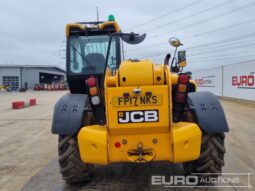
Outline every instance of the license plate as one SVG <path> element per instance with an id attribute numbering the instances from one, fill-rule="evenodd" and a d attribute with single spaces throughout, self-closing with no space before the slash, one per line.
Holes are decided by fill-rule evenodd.
<path id="1" fill-rule="evenodd" d="M 113 100 L 113 105 L 114 107 L 129 106 L 138 106 L 155 105 L 161 105 L 162 101 L 162 96 L 160 95 L 154 95 L 150 96 L 142 96 L 126 97 L 127 98 L 121 97 L 114 97 Z"/>

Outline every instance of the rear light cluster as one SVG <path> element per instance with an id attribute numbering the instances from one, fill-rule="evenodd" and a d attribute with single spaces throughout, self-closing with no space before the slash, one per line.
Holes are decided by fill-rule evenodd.
<path id="1" fill-rule="evenodd" d="M 173 117 L 173 121 L 175 122 L 179 122 L 181 120 L 182 114 L 184 110 L 185 104 L 187 97 L 189 81 L 189 75 L 185 73 L 181 73 L 180 75 L 179 73 L 179 78 L 177 86 L 174 97 L 174 103 L 173 112 L 174 110 Z"/>
<path id="2" fill-rule="evenodd" d="M 88 87 L 88 91 L 91 99 L 91 103 L 94 105 L 99 105 L 101 101 L 100 99 L 100 95 L 98 85 L 97 78 L 94 76 L 90 76 L 86 81 Z"/>
<path id="3" fill-rule="evenodd" d="M 184 103 L 186 98 L 187 90 L 187 85 L 189 81 L 189 76 L 186 74 L 180 74 L 179 77 L 179 82 L 177 87 L 177 91 L 175 97 L 175 101 L 178 103 Z"/>

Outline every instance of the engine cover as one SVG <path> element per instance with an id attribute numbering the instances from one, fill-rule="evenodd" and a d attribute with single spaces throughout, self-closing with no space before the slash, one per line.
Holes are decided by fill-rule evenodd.
<path id="1" fill-rule="evenodd" d="M 125 61 L 120 65 L 119 72 L 119 86 L 121 87 L 136 86 L 140 86 L 157 85 L 164 84 L 164 70 L 162 65 L 155 65 L 149 60 L 134 61 L 128 60 L 129 61 Z"/>

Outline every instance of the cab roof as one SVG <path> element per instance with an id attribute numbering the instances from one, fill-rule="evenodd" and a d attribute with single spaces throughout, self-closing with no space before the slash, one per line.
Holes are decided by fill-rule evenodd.
<path id="1" fill-rule="evenodd" d="M 86 33 L 94 33 L 107 32 L 111 33 L 116 32 L 120 32 L 121 30 L 117 22 L 115 21 L 100 21 L 98 22 L 83 22 L 71 23 L 66 25 L 66 37 L 68 37 L 73 34 L 77 34 L 81 33 L 85 34 Z"/>

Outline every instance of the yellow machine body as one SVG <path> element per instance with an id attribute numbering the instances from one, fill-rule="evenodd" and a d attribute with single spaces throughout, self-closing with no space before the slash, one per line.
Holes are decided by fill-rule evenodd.
<path id="1" fill-rule="evenodd" d="M 87 28 L 85 24 L 79 23 L 71 23 L 66 25 L 66 37 L 69 37 L 71 31 L 83 31 L 85 32 Z M 104 30 L 106 27 L 113 26 L 116 32 L 120 32 L 120 28 L 117 22 L 115 21 L 107 21 L 102 23 L 97 26 L 96 25 L 93 27 L 98 28 L 100 29 L 98 30 Z"/>
<path id="2" fill-rule="evenodd" d="M 82 127 L 78 134 L 78 141 L 81 158 L 85 163 L 102 164 L 107 164 L 115 162 L 142 162 L 159 161 L 182 162 L 195 160 L 199 157 L 202 133 L 197 124 L 186 122 L 172 123 L 172 85 L 178 83 L 178 75 L 170 73 L 168 67 L 163 65 L 154 65 L 151 61 L 145 60 L 140 62 L 124 61 L 114 75 L 107 72 L 104 86 L 106 114 L 107 123 L 103 126 L 97 125 Z"/>
<path id="3" fill-rule="evenodd" d="M 81 158 L 84 162 L 89 163 L 106 165 L 107 164 L 117 162 L 143 162 L 158 161 L 181 162 L 191 161 L 196 159 L 200 156 L 201 135 L 201 131 L 199 127 L 193 123 L 182 122 L 171 125 L 171 131 L 163 133 L 156 133 L 144 134 L 138 133 L 134 135 L 130 134 L 110 135 L 106 126 L 102 126 L 96 125 L 83 127 L 78 134 L 78 139 Z M 141 159 L 135 153 L 139 146 L 142 146 L 142 148 L 145 152 Z"/>
<path id="4" fill-rule="evenodd" d="M 169 132 L 170 117 L 169 108 L 170 105 L 169 100 L 168 88 L 165 84 L 160 86 L 147 86 L 127 87 L 107 88 L 106 93 L 108 98 L 106 103 L 107 105 L 107 120 L 109 129 L 109 133 L 114 135 L 117 134 L 137 134 L 137 132 L 142 133 L 154 133 Z M 125 115 L 129 115 L 130 119 L 133 111 L 133 113 L 136 111 L 158 111 L 158 120 L 152 121 L 148 124 L 147 122 L 131 123 L 126 122 L 122 123 L 120 121 Z M 140 95 L 136 95 L 134 92 L 135 89 L 139 89 L 141 91 Z M 152 94 L 150 97 L 145 96 L 148 92 Z M 129 97 L 123 97 L 123 94 L 129 94 Z M 145 118 L 146 113 L 142 114 Z"/>

